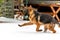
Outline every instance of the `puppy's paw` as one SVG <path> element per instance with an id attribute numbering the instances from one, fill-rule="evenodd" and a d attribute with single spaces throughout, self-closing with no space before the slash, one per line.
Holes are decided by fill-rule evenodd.
<path id="1" fill-rule="evenodd" d="M 43 31 L 46 32 L 48 31 Z"/>
<path id="2" fill-rule="evenodd" d="M 21 27 L 23 26 L 18 24 L 19 27 Z"/>
<path id="3" fill-rule="evenodd" d="M 36 30 L 37 32 L 42 31 L 42 29 L 38 30 Z"/>
<path id="4" fill-rule="evenodd" d="M 56 31 L 53 31 L 53 33 L 56 33 Z"/>
<path id="5" fill-rule="evenodd" d="M 42 29 L 41 29 L 37 31 L 42 31 Z"/>

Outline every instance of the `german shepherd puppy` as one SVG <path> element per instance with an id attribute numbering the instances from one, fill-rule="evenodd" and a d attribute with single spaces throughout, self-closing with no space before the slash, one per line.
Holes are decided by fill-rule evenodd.
<path id="1" fill-rule="evenodd" d="M 42 26 L 42 24 L 45 25 L 44 28 L 45 29 L 44 32 L 48 31 L 46 30 L 48 29 L 54 33 L 56 33 L 55 29 L 54 28 L 55 24 L 59 24 L 60 27 L 60 24 L 55 20 L 57 19 L 54 19 L 51 15 L 47 14 L 43 14 L 36 11 L 31 7 L 33 6 L 28 7 L 29 20 L 30 22 L 22 24 L 23 25 L 17 25 L 21 27 L 24 26 L 29 25 L 36 24 L 36 31 L 39 32 L 37 31 L 43 31 L 41 29 L 39 30 L 41 24 Z"/>

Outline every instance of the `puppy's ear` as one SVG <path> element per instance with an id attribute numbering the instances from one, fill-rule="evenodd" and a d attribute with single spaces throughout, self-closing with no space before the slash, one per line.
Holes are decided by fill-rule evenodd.
<path id="1" fill-rule="evenodd" d="M 28 8 L 28 9 L 32 9 L 32 8 L 31 4 Z"/>
<path id="2" fill-rule="evenodd" d="M 32 8 L 31 4 L 29 7 Z"/>

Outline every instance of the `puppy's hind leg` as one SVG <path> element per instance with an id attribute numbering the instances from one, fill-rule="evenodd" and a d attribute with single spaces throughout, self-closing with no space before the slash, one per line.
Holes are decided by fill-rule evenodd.
<path id="1" fill-rule="evenodd" d="M 48 31 L 47 30 L 47 25 L 44 25 L 44 32 Z"/>
<path id="2" fill-rule="evenodd" d="M 49 30 L 53 32 L 54 33 L 56 33 L 56 29 L 55 31 L 54 26 L 56 25 L 52 24 L 51 24 L 49 28 Z"/>

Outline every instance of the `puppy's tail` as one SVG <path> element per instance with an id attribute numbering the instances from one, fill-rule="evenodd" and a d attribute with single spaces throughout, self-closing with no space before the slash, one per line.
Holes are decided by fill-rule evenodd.
<path id="1" fill-rule="evenodd" d="M 55 23 L 58 24 L 59 29 L 60 27 L 60 23 L 59 22 Z"/>
<path id="2" fill-rule="evenodd" d="M 59 29 L 60 27 L 60 23 L 58 21 Z"/>

